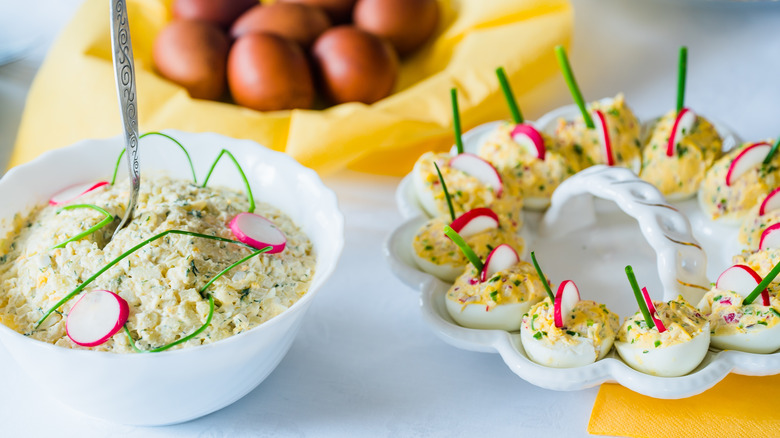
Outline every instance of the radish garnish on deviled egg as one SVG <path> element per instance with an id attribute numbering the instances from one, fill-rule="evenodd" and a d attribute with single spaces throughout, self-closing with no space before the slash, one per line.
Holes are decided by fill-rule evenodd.
<path id="1" fill-rule="evenodd" d="M 780 271 L 779 263 L 763 280 L 754 270 L 744 265 L 734 265 L 723 272 L 712 289 L 704 296 L 698 306 L 702 313 L 707 314 L 710 324 L 712 345 L 716 348 L 744 351 L 754 353 L 771 353 L 780 349 L 780 300 L 777 286 L 766 289 Z"/>
<path id="2" fill-rule="evenodd" d="M 632 269 L 628 266 L 626 272 L 640 309 L 636 314 L 625 319 L 618 332 L 615 346 L 620 356 L 628 365 L 637 370 L 648 374 L 665 377 L 683 376 L 697 367 L 706 355 L 710 341 L 710 332 L 708 320 L 681 296 L 676 300 L 665 302 L 652 301 L 646 289 L 640 291 Z"/>
<path id="3" fill-rule="evenodd" d="M 466 255 L 471 264 L 457 279 L 446 295 L 446 309 L 455 322 L 464 327 L 479 329 L 495 329 L 511 331 L 519 330 L 523 316 L 531 306 L 542 299 L 545 293 L 543 283 L 535 271 L 532 265 L 521 260 L 515 250 L 510 246 L 505 244 L 499 245 L 491 252 L 483 263 L 455 231 L 447 226 L 446 232 Z"/>
<path id="4" fill-rule="evenodd" d="M 624 101 L 623 95 L 619 94 L 613 99 L 605 99 L 586 105 L 572 72 L 564 48 L 558 45 L 556 53 L 560 67 L 574 99 L 582 115 L 572 120 L 559 120 L 556 133 L 560 145 L 560 149 L 574 170 L 578 171 L 597 164 L 602 164 L 626 167 L 638 174 L 641 166 L 640 141 L 640 128 L 639 121 Z"/>
<path id="5" fill-rule="evenodd" d="M 438 167 L 450 190 L 451 200 L 456 213 L 460 214 L 478 207 L 489 207 L 498 213 L 509 215 L 511 220 L 520 221 L 520 212 L 522 208 L 522 199 L 517 196 L 517 190 L 492 164 L 476 155 L 463 152 L 456 95 L 453 88 L 453 115 L 455 119 L 457 154 L 427 152 L 418 159 L 412 171 L 412 181 L 418 201 L 428 215 L 435 217 L 447 214 L 447 202 L 441 187 L 436 167 Z"/>
<path id="6" fill-rule="evenodd" d="M 477 154 L 492 164 L 497 170 L 514 179 L 524 203 L 525 209 L 536 210 L 544 209 L 549 205 L 552 194 L 562 181 L 573 174 L 574 170 L 557 149 L 555 142 L 546 134 L 540 131 L 532 124 L 524 120 L 502 67 L 496 71 L 513 118 L 512 122 L 506 121 L 501 123 L 478 148 Z"/>
<path id="7" fill-rule="evenodd" d="M 741 244 L 746 245 L 749 250 L 763 249 L 772 246 L 769 241 L 764 241 L 765 232 L 771 227 L 780 223 L 780 186 L 770 192 L 755 206 L 750 210 L 741 225 L 738 239 Z M 767 236 L 772 241 L 780 235 L 775 235 L 771 231 Z"/>
<path id="8" fill-rule="evenodd" d="M 572 280 L 566 280 L 560 284 L 555 295 L 548 288 L 548 298 L 532 306 L 524 316 L 521 328 L 521 342 L 526 353 L 531 360 L 542 365 L 559 368 L 567 368 L 587 365 L 601 359 L 611 350 L 619 325 L 619 317 L 607 309 L 605 305 L 587 300 L 581 300 L 578 288 Z M 531 253 L 534 263 L 537 267 L 535 256 Z"/>
<path id="9" fill-rule="evenodd" d="M 707 170 L 721 154 L 722 139 L 712 124 L 689 108 L 684 107 L 684 98 L 687 57 L 687 48 L 681 47 L 680 54 L 677 100 L 677 108 L 669 112 L 656 121 L 651 127 L 647 142 L 642 151 L 643 162 L 640 177 L 655 186 L 670 200 L 680 200 L 689 198 L 696 194 Z"/>

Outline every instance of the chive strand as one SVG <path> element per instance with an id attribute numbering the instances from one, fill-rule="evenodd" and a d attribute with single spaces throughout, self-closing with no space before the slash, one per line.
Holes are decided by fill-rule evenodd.
<path id="1" fill-rule="evenodd" d="M 251 188 L 249 183 L 243 170 L 234 156 L 227 149 L 222 149 L 215 160 L 212 164 L 202 186 L 205 188 L 209 180 L 211 175 L 220 159 L 225 153 L 232 160 L 238 171 L 245 186 L 249 203 L 248 213 L 253 213 L 255 209 L 255 203 Z"/>
<path id="2" fill-rule="evenodd" d="M 453 205 L 447 188 L 443 177 L 438 165 L 434 161 L 434 165 L 438 175 L 439 180 L 442 186 L 449 210 L 450 215 L 453 222 L 456 218 Z"/>
<path id="3" fill-rule="evenodd" d="M 587 110 L 586 105 L 573 73 L 564 47 L 559 45 L 555 47 L 555 51 L 559 65 L 562 71 L 565 80 L 575 102 L 579 108 L 587 128 L 594 129 L 595 125 L 592 118 Z"/>
<path id="4" fill-rule="evenodd" d="M 524 121 L 521 111 L 517 103 L 503 67 L 496 68 L 496 73 L 511 114 L 515 124 L 522 124 Z"/>
<path id="5" fill-rule="evenodd" d="M 687 69 L 687 46 L 681 46 L 679 52 L 678 75 L 677 102 L 677 113 L 679 114 L 684 107 L 684 98 L 686 85 Z"/>
<path id="6" fill-rule="evenodd" d="M 142 247 L 152 242 L 169 234 L 178 234 L 204 238 L 231 243 L 250 248 L 250 246 L 241 242 L 216 236 L 212 236 L 198 233 L 180 230 L 167 230 L 149 238 L 138 244 L 122 254 L 107 264 L 90 277 L 84 282 L 60 300 L 45 313 L 35 324 L 36 329 L 54 312 L 61 306 L 79 293 L 98 277 L 125 258 Z"/>
<path id="7" fill-rule="evenodd" d="M 749 295 L 743 300 L 743 304 L 746 305 L 753 303 L 756 298 L 761 294 L 763 290 L 767 288 L 771 282 L 775 279 L 780 272 L 780 262 L 773 267 L 773 268 L 763 279 Z"/>
<path id="8" fill-rule="evenodd" d="M 454 87 L 451 90 L 451 98 L 453 114 L 453 122 L 455 141 L 456 146 L 458 154 L 462 154 L 464 150 L 463 144 L 461 136 L 461 127 L 457 95 L 457 91 Z"/>
<path id="9" fill-rule="evenodd" d="M 546 277 L 543 273 L 538 263 L 534 253 L 532 250 L 531 255 L 532 262 L 541 281 L 544 285 L 546 292 L 550 299 L 553 304 L 555 303 L 555 297 L 550 287 Z"/>
<path id="10" fill-rule="evenodd" d="M 625 269 L 626 274 L 630 283 L 641 312 L 643 316 L 648 327 L 651 329 L 655 327 L 655 325 L 650 314 L 648 307 L 641 292 L 631 266 L 629 264 Z"/>
<path id="11" fill-rule="evenodd" d="M 472 264 L 476 268 L 478 273 L 481 273 L 484 267 L 484 264 L 476 254 L 460 235 L 453 229 L 449 226 L 445 224 L 444 230 L 446 235 L 456 244 L 466 257 Z"/>
<path id="12" fill-rule="evenodd" d="M 169 139 L 179 146 L 179 147 L 184 153 L 186 157 L 189 164 L 192 175 L 193 181 L 197 186 L 197 180 L 196 175 L 191 157 L 186 148 L 178 141 L 172 137 L 166 134 L 160 132 L 152 131 L 143 134 L 139 136 L 139 140 L 149 135 L 158 135 Z M 111 186 L 115 184 L 118 172 L 119 167 L 121 163 L 122 158 L 125 152 L 125 149 L 121 149 L 120 153 L 116 162 L 111 182 Z"/>
<path id="13" fill-rule="evenodd" d="M 62 211 L 80 208 L 90 208 L 104 215 L 105 217 L 95 225 L 84 231 L 70 238 L 59 244 L 49 249 L 54 249 L 61 248 L 67 245 L 67 243 L 78 240 L 88 235 L 90 235 L 101 228 L 107 225 L 113 221 L 113 215 L 112 215 L 104 209 L 95 205 L 89 204 L 77 204 L 63 207 L 57 214 Z"/>
<path id="14" fill-rule="evenodd" d="M 233 263 L 224 269 L 211 279 L 203 286 L 199 292 L 203 296 L 205 291 L 213 282 L 226 273 L 235 267 L 260 254 L 267 252 L 271 250 L 271 246 L 267 246 L 252 253 Z"/>
<path id="15" fill-rule="evenodd" d="M 767 155 L 763 161 L 763 165 L 769 165 L 771 161 L 776 154 L 778 149 L 780 148 L 780 137 L 779 135 L 777 139 L 775 142 Z"/>

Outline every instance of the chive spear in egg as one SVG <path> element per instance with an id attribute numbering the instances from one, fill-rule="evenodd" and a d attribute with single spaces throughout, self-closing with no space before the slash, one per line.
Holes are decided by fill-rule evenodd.
<path id="1" fill-rule="evenodd" d="M 458 155 L 462 154 L 464 150 L 463 145 L 458 103 L 457 92 L 456 88 L 451 88 L 451 98 L 453 114 L 453 123 L 455 142 L 457 150 Z"/>
<path id="2" fill-rule="evenodd" d="M 764 305 L 768 305 L 768 293 L 766 293 L 766 289 L 769 285 L 777 276 L 780 272 L 780 263 L 779 263 L 773 267 L 773 268 L 755 288 L 744 300 L 743 303 L 745 305 L 751 304 L 760 294 L 764 294 Z"/>
<path id="3" fill-rule="evenodd" d="M 696 120 L 696 115 L 691 109 L 684 107 L 684 98 L 686 85 L 687 67 L 687 47 L 681 46 L 679 51 L 678 74 L 677 100 L 676 107 L 677 114 L 672 128 L 667 146 L 666 156 L 670 157 L 674 156 L 675 148 L 678 142 L 677 138 L 682 138 L 685 134 L 690 132 Z"/>
<path id="4" fill-rule="evenodd" d="M 633 268 L 629 264 L 625 269 L 626 274 L 633 291 L 640 310 L 647 325 L 651 329 L 655 327 L 654 319 L 649 310 L 646 299 L 639 287 L 635 276 L 633 272 Z"/>
<path id="5" fill-rule="evenodd" d="M 776 155 L 777 151 L 780 147 L 780 137 L 779 135 L 777 139 L 763 161 L 763 165 L 767 165 L 771 162 L 772 158 Z"/>
<path id="6" fill-rule="evenodd" d="M 507 103 L 510 109 L 515 125 L 510 135 L 514 141 L 525 148 L 540 160 L 544 160 L 546 151 L 543 137 L 535 127 L 525 122 L 516 101 L 512 90 L 505 73 L 503 67 L 499 67 L 496 72 Z"/>
<path id="7" fill-rule="evenodd" d="M 473 250 L 457 232 L 451 226 L 444 226 L 445 233 L 459 248 L 476 269 L 481 282 L 486 281 L 498 272 L 507 269 L 520 262 L 519 256 L 512 246 L 505 244 L 497 245 L 488 255 L 484 263 L 479 258 Z"/>
<path id="8" fill-rule="evenodd" d="M 434 166 L 437 172 L 438 177 L 443 190 L 448 207 L 450 215 L 452 221 L 455 221 L 456 218 L 452 201 L 442 174 L 437 164 L 434 160 Z"/>
<path id="9" fill-rule="evenodd" d="M 531 251 L 531 256 L 532 262 L 540 279 L 542 279 L 542 282 L 545 288 L 546 292 L 552 303 L 555 303 L 555 297 L 551 290 L 549 284 L 546 280 L 547 277 L 545 277 L 539 265 L 535 256 L 535 252 Z"/>
<path id="10" fill-rule="evenodd" d="M 541 279 L 547 293 L 554 307 L 554 323 L 556 327 L 561 328 L 565 326 L 564 321 L 581 298 L 578 289 L 573 281 L 569 280 L 563 281 L 558 287 L 556 295 L 553 295 L 552 291 L 538 263 L 534 252 L 531 252 L 532 262 L 540 279 Z"/>
<path id="11" fill-rule="evenodd" d="M 559 45 L 554 48 L 558 62 L 565 80 L 569 88 L 573 98 L 580 110 L 586 125 L 590 129 L 594 129 L 595 125 L 592 118 L 587 110 L 585 102 L 581 92 L 578 86 L 570 65 L 565 49 Z"/>

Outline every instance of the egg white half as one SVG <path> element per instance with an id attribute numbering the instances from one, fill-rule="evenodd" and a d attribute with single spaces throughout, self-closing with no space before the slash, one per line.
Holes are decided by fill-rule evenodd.
<path id="1" fill-rule="evenodd" d="M 451 317 L 460 325 L 468 328 L 481 329 L 493 329 L 511 331 L 515 331 L 519 330 L 522 324 L 523 315 L 528 312 L 529 308 L 534 303 L 528 302 L 500 304 L 488 311 L 486 304 L 468 304 L 464 305 L 447 297 L 446 302 L 446 307 Z"/>
<path id="2" fill-rule="evenodd" d="M 419 256 L 416 251 L 412 251 L 414 260 L 420 269 L 446 282 L 453 283 L 464 271 L 468 263 L 460 265 L 452 264 L 436 264 L 425 258 Z"/>
<path id="3" fill-rule="evenodd" d="M 675 377 L 687 374 L 699 365 L 706 355 L 710 342 L 710 334 L 709 323 L 706 323 L 701 332 L 689 341 L 663 348 L 652 348 L 643 353 L 646 349 L 638 345 L 615 340 L 615 346 L 620 356 L 628 365 L 637 370 L 652 375 L 664 377 Z"/>
<path id="4" fill-rule="evenodd" d="M 773 326 L 773 327 L 751 331 L 746 333 L 740 333 L 728 335 L 711 335 L 711 343 L 714 347 L 726 350 L 735 350 L 753 353 L 771 353 L 780 349 L 780 324 Z"/>
<path id="5" fill-rule="evenodd" d="M 521 327 L 521 341 L 526 353 L 531 360 L 541 365 L 558 368 L 569 368 L 582 366 L 590 364 L 601 358 L 611 347 L 612 343 L 610 341 L 608 347 L 603 351 L 603 355 L 599 356 L 592 339 L 581 337 L 573 338 L 574 344 L 558 343 L 550 343 L 540 339 L 535 339 L 530 330 Z"/>
<path id="6" fill-rule="evenodd" d="M 421 170 L 421 165 L 419 159 L 412 170 L 412 178 L 415 194 L 420 205 L 430 217 L 436 217 L 450 213 L 447 211 L 441 211 L 438 206 L 431 188 L 427 185 L 425 177 Z"/>

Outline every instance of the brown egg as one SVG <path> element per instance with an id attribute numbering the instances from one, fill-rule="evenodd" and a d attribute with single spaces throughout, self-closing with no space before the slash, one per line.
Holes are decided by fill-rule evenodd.
<path id="1" fill-rule="evenodd" d="M 172 14 L 176 18 L 205 21 L 212 23 L 224 29 L 228 29 L 237 18 L 248 9 L 258 4 L 260 0 L 174 0 L 172 6 Z"/>
<path id="2" fill-rule="evenodd" d="M 314 96 L 314 89 L 309 66 L 302 49 L 294 42 L 272 34 L 256 33 L 249 33 L 236 40 L 228 55 L 228 82 L 231 93 L 237 104 L 261 111 L 271 111 L 298 108 L 311 108 Z"/>
<path id="3" fill-rule="evenodd" d="M 319 8 L 304 4 L 286 3 L 276 3 L 265 6 L 259 5 L 252 8 L 239 17 L 232 26 L 230 34 L 234 39 L 251 32 L 265 32 L 284 37 L 299 43 L 302 47 L 307 48 L 313 43 L 316 38 L 331 26 L 328 16 Z"/>
<path id="4" fill-rule="evenodd" d="M 439 7 L 436 0 L 358 0 L 355 6 L 353 17 L 355 25 L 359 28 L 387 39 L 395 48 L 401 56 L 411 53 L 425 43 L 436 29 L 439 17 Z"/>
<path id="5" fill-rule="evenodd" d="M 351 26 L 339 26 L 328 30 L 316 41 L 312 49 L 312 54 L 316 67 L 320 74 L 323 88 L 329 99 L 335 103 L 341 103 L 355 101 L 371 104 L 391 94 L 398 74 L 398 63 L 397 54 L 388 42 L 376 36 Z"/>
<path id="6" fill-rule="evenodd" d="M 278 2 L 287 3 L 301 3 L 313 6 L 319 7 L 325 11 L 333 23 L 339 24 L 349 22 L 352 16 L 352 13 L 356 0 L 278 0 Z"/>
<path id="7" fill-rule="evenodd" d="M 214 25 L 205 22 L 189 20 L 174 20 L 157 35 L 153 47 L 153 60 L 156 68 L 162 76 L 186 88 L 193 98 L 208 99 L 219 99 L 225 91 L 226 61 L 229 48 L 229 38 Z"/>

